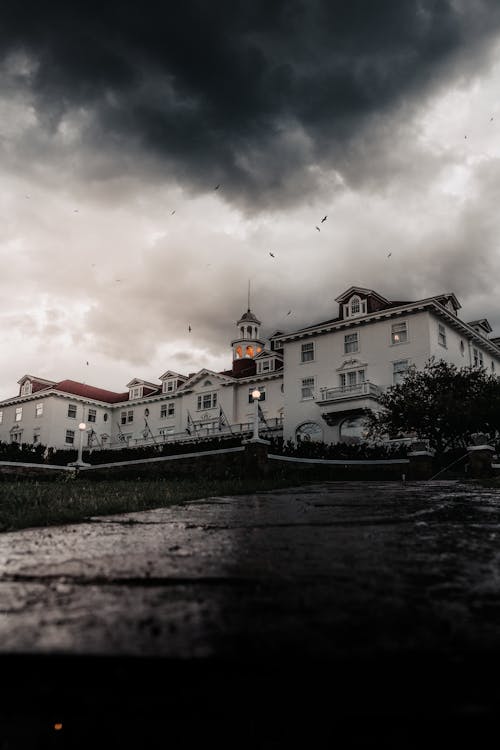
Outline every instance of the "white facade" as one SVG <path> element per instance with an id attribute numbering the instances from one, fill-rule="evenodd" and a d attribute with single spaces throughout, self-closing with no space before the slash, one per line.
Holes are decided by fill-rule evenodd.
<path id="1" fill-rule="evenodd" d="M 287 334 L 279 334 L 272 338 L 276 346 L 282 347 L 284 355 L 284 438 L 295 440 L 302 437 L 330 442 L 361 439 L 363 414 L 367 409 L 378 410 L 377 396 L 403 377 L 406 369 L 411 366 L 422 369 L 431 356 L 459 366 L 483 366 L 491 373 L 500 374 L 500 340 L 487 338 L 491 329 L 485 320 L 468 324 L 458 318 L 459 304 L 454 295 L 449 294 L 409 303 L 393 303 L 369 289 L 352 287 L 338 298 L 339 314 L 334 319 Z"/>
<path id="2" fill-rule="evenodd" d="M 488 372 L 500 373 L 500 339 L 490 338 L 491 328 L 485 319 L 466 323 L 457 316 L 460 305 L 452 293 L 413 302 L 391 302 L 372 290 L 353 286 L 337 298 L 339 312 L 335 318 L 300 330 L 272 335 L 270 349 L 260 335 L 260 322 L 249 309 L 237 322 L 237 336 L 231 343 L 233 360 L 231 369 L 220 373 L 204 369 L 188 376 L 167 369 L 156 383 L 135 378 L 127 384 L 128 392 L 116 393 L 70 381 L 55 382 L 26 375 L 19 381 L 19 394 L 0 403 L 0 440 L 4 442 L 39 443 L 56 449 L 78 447 L 80 422 L 85 423 L 84 444 L 95 448 L 149 445 L 194 437 L 249 432 L 253 429 L 254 407 L 250 394 L 257 386 L 261 392 L 261 425 L 291 440 L 304 438 L 329 442 L 362 438 L 362 418 L 367 409 L 378 409 L 378 395 L 403 377 L 407 368 L 413 365 L 420 370 L 432 356 L 461 366 L 484 366 Z"/>

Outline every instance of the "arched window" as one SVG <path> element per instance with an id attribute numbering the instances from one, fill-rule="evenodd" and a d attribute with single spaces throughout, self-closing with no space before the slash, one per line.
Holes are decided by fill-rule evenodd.
<path id="1" fill-rule="evenodd" d="M 296 430 L 296 441 L 299 442 L 304 441 L 317 442 L 321 442 L 323 439 L 323 431 L 320 425 L 316 423 L 312 422 L 306 422 L 299 426 Z"/>
<path id="2" fill-rule="evenodd" d="M 356 417 L 344 420 L 340 425 L 340 442 L 356 443 L 361 442 L 365 439 L 365 418 L 361 416 Z"/>
<path id="3" fill-rule="evenodd" d="M 236 358 L 241 358 L 242 356 L 242 348 L 241 346 L 237 346 L 236 349 Z"/>
<path id="4" fill-rule="evenodd" d="M 203 386 L 208 386 L 212 385 L 212 381 L 208 379 L 204 381 Z"/>
<path id="5" fill-rule="evenodd" d="M 360 299 L 358 296 L 354 296 L 353 298 L 352 296 L 350 308 L 351 315 L 354 315 L 359 314 L 361 308 L 360 305 Z"/>
<path id="6" fill-rule="evenodd" d="M 254 351 L 253 346 L 249 345 L 246 348 L 246 356 L 249 357 L 253 357 L 254 355 Z"/>

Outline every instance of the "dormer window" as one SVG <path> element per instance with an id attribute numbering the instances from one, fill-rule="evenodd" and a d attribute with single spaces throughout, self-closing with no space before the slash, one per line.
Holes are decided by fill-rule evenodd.
<path id="1" fill-rule="evenodd" d="M 23 384 L 21 388 L 21 395 L 30 395 L 32 392 L 32 384 L 30 380 L 26 380 Z"/>
<path id="2" fill-rule="evenodd" d="M 344 317 L 348 318 L 366 314 L 366 300 L 361 299 L 358 295 L 354 295 L 350 300 L 349 303 L 344 305 Z"/>
<path id="3" fill-rule="evenodd" d="M 166 393 L 171 393 L 175 391 L 176 389 L 176 380 L 174 379 L 170 379 L 163 382 L 163 392 Z"/>
<path id="4" fill-rule="evenodd" d="M 130 389 L 129 394 L 129 399 L 134 399 L 141 398 L 143 395 L 143 386 L 135 386 Z"/>
<path id="5" fill-rule="evenodd" d="M 273 371 L 275 367 L 275 358 L 267 358 L 258 363 L 257 373 L 264 373 Z"/>

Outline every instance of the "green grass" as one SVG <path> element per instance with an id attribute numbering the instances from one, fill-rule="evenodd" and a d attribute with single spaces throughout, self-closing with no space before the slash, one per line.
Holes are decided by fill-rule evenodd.
<path id="1" fill-rule="evenodd" d="M 194 499 L 216 495 L 243 494 L 312 482 L 312 477 L 289 473 L 286 478 L 258 478 L 254 480 L 231 479 L 219 480 L 158 479 L 152 480 L 115 480 L 91 482 L 82 479 L 46 481 L 40 482 L 24 480 L 20 481 L 4 481 L 0 483 L 0 531 L 10 531 L 28 527 L 47 526 L 84 521 L 93 516 L 140 511 L 179 504 Z"/>

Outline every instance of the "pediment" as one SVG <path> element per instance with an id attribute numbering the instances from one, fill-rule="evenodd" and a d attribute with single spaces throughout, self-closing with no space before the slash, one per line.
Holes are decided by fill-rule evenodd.
<path id="1" fill-rule="evenodd" d="M 355 369 L 366 367 L 367 363 L 355 358 L 350 358 L 345 360 L 340 367 L 336 368 L 336 371 L 339 372 L 346 370 L 352 369 L 357 368 Z"/>
<path id="2" fill-rule="evenodd" d="M 196 386 L 203 387 L 203 382 L 206 380 L 210 380 L 213 386 L 225 385 L 235 383 L 234 379 L 207 369 L 203 369 L 189 378 L 181 387 L 184 389 L 193 388 Z"/>

